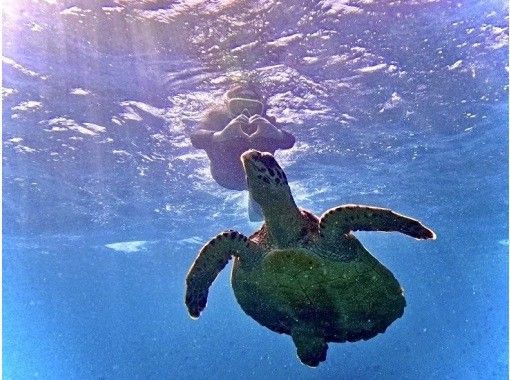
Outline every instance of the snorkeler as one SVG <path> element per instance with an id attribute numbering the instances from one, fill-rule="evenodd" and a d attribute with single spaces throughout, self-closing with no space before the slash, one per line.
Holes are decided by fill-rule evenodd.
<path id="1" fill-rule="evenodd" d="M 207 111 L 199 129 L 191 135 L 191 141 L 193 146 L 198 149 L 204 149 L 209 157 L 211 174 L 214 179 L 220 186 L 234 190 L 246 190 L 247 188 L 245 176 L 240 157 L 246 150 L 255 149 L 273 154 L 278 149 L 289 149 L 294 145 L 295 139 L 293 135 L 277 127 L 275 118 L 267 116 L 262 96 L 251 86 L 237 86 L 226 93 L 224 104 L 212 108 Z M 249 208 L 250 221 L 260 221 L 262 216 L 259 206 L 250 198 Z"/>

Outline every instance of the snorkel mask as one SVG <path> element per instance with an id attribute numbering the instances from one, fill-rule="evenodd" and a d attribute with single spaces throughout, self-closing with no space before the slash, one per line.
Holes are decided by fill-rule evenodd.
<path id="1" fill-rule="evenodd" d="M 226 101 L 227 107 L 232 117 L 235 117 L 244 114 L 249 117 L 255 115 L 263 115 L 264 111 L 264 104 L 260 95 L 254 91 L 250 89 L 244 88 L 239 86 L 227 92 L 226 97 Z"/>

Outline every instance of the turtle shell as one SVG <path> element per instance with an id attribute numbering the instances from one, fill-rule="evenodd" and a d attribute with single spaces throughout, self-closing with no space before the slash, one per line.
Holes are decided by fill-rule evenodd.
<path id="1" fill-rule="evenodd" d="M 237 301 L 245 312 L 262 325 L 276 332 L 289 334 L 294 327 L 298 326 L 312 329 L 321 333 L 327 341 L 333 342 L 356 341 L 362 339 L 368 339 L 384 331 L 396 319 L 402 316 L 405 304 L 402 288 L 391 272 L 365 250 L 357 259 L 347 262 L 334 261 L 314 255 L 304 249 L 271 250 L 264 258 L 261 264 L 252 269 L 244 268 L 236 259 L 232 275 L 232 284 Z"/>

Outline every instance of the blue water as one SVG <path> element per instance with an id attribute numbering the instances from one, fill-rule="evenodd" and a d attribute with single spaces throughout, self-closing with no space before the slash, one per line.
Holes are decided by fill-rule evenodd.
<path id="1" fill-rule="evenodd" d="M 508 379 L 508 7 L 506 1 L 237 1 L 96 1 L 22 1 L 4 3 L 3 32 L 3 376 L 7 379 L 124 379 L 199 378 L 452 379 Z M 404 288 L 407 300 L 406 312 L 383 333 L 368 341 L 330 345 L 327 361 L 314 370 L 299 363 L 290 337 L 266 330 L 242 312 L 229 285 L 229 265 L 212 286 L 207 307 L 198 321 L 189 319 L 183 300 L 185 276 L 201 245 L 220 231 L 231 228 L 249 234 L 259 226 L 247 219 L 247 194 L 220 188 L 210 176 L 206 154 L 191 147 L 188 135 L 196 128 L 201 113 L 239 78 L 251 75 L 259 82 L 272 116 L 298 140 L 294 148 L 275 155 L 287 173 L 297 204 L 317 214 L 342 203 L 360 203 L 388 207 L 419 219 L 436 231 L 437 241 L 417 241 L 398 234 L 356 233 L 365 246 L 394 273 Z"/>

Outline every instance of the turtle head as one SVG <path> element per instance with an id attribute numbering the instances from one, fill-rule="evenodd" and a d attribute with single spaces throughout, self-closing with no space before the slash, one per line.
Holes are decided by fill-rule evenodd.
<path id="1" fill-rule="evenodd" d="M 242 154 L 241 158 L 243 165 L 245 171 L 248 189 L 254 200 L 265 210 L 275 204 L 283 205 L 289 202 L 294 203 L 288 182 L 284 172 L 275 159 L 272 154 L 265 152 L 261 152 L 254 150 L 249 150 Z"/>

